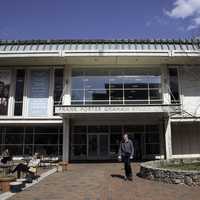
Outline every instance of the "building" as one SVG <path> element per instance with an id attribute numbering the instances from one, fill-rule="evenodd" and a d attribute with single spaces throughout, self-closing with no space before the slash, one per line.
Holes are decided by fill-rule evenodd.
<path id="1" fill-rule="evenodd" d="M 0 143 L 1 151 L 7 147 L 15 157 L 30 155 L 37 151 L 45 156 L 61 157 L 67 161 L 105 160 L 116 159 L 118 148 L 122 133 L 126 132 L 134 141 L 137 159 L 153 159 L 191 157 L 200 157 L 200 40 L 194 40 L 42 40 L 20 41 L 0 41 Z"/>

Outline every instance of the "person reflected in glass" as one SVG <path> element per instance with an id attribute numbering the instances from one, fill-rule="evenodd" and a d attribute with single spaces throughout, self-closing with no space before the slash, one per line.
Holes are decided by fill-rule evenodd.
<path id="1" fill-rule="evenodd" d="M 119 150 L 118 153 L 118 160 L 123 162 L 124 163 L 125 175 L 124 179 L 127 180 L 133 181 L 132 180 L 132 172 L 131 163 L 131 159 L 133 159 L 134 153 L 134 147 L 132 141 L 128 138 L 128 134 L 126 132 L 123 136 L 123 138 L 120 144 Z"/>

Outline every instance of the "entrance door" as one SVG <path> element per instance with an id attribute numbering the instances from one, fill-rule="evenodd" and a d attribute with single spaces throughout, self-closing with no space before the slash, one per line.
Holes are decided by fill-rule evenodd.
<path id="1" fill-rule="evenodd" d="M 87 155 L 88 159 L 107 159 L 109 154 L 109 150 L 108 135 L 106 134 L 101 134 L 97 133 L 99 134 L 88 134 L 87 147 Z"/>

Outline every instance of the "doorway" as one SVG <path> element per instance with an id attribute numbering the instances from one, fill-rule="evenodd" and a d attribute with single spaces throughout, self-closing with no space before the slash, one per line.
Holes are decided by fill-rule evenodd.
<path id="1" fill-rule="evenodd" d="M 95 134 L 88 134 L 87 137 L 87 156 L 88 160 L 99 159 L 108 159 L 109 157 L 109 141 L 108 134 L 97 134 L 93 133 Z"/>

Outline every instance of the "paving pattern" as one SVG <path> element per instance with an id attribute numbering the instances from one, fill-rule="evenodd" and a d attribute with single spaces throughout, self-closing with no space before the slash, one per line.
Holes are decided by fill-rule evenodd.
<path id="1" fill-rule="evenodd" d="M 139 165 L 135 163 L 132 166 L 134 170 L 134 179 L 132 182 L 123 180 L 123 165 L 120 163 L 111 163 L 101 164 L 70 164 L 68 172 L 62 172 L 56 173 L 44 179 L 44 180 L 30 188 L 22 192 L 17 194 L 10 199 L 13 200 L 200 200 L 200 187 L 190 187 L 183 185 L 173 185 L 156 182 L 149 181 L 136 176 L 136 174 L 139 170 Z"/>

